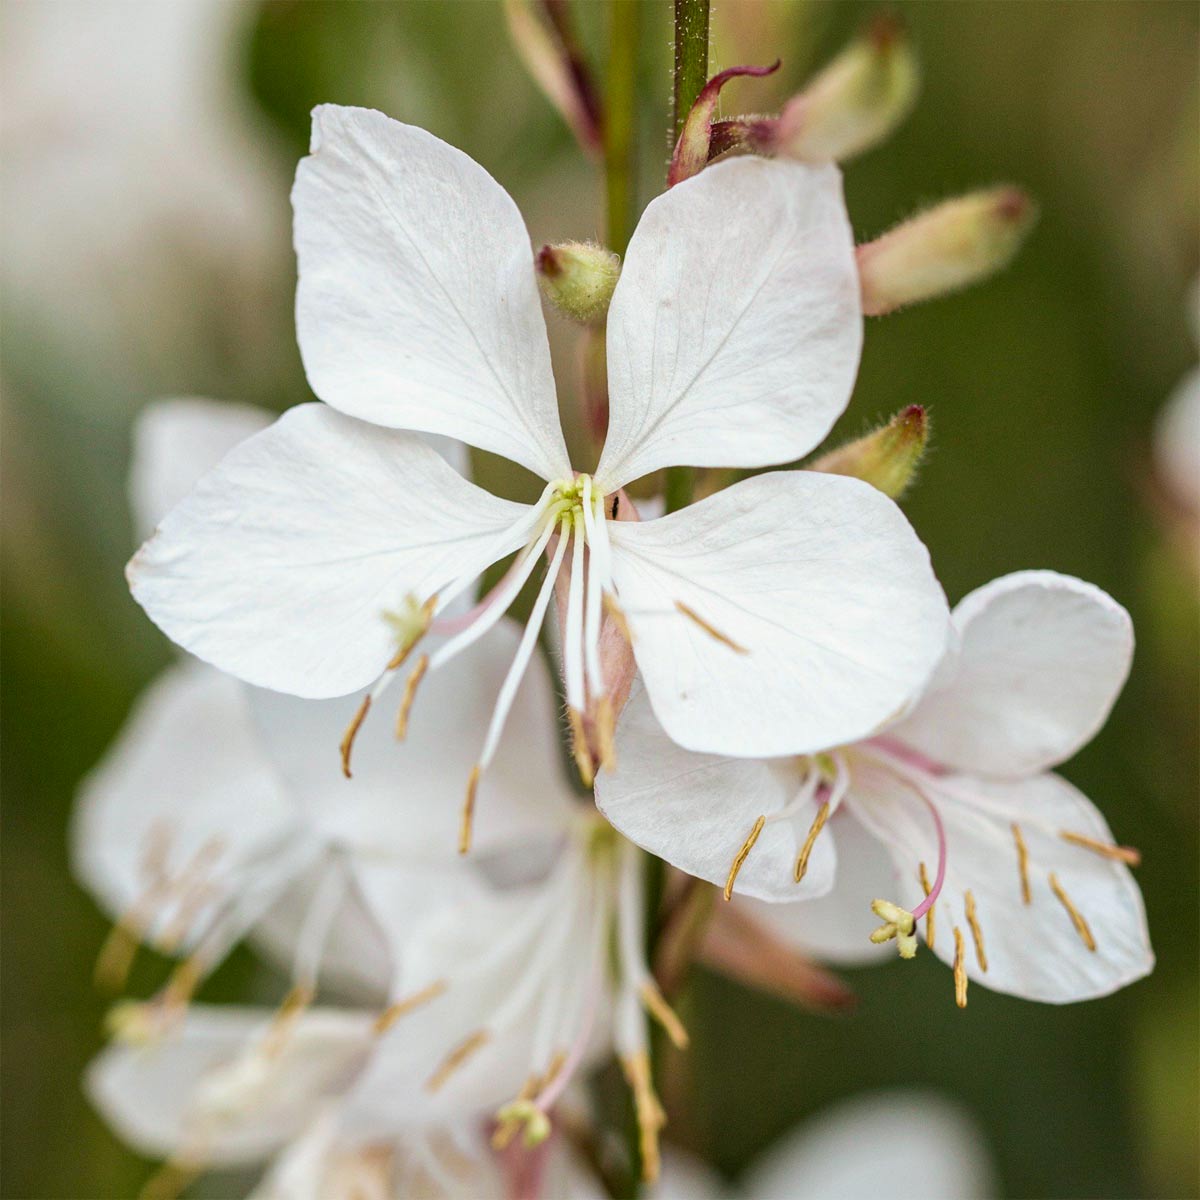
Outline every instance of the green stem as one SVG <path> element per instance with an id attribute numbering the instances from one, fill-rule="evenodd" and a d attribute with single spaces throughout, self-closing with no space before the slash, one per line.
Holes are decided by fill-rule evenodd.
<path id="1" fill-rule="evenodd" d="M 610 7 L 610 50 L 607 70 L 603 140 L 606 201 L 607 247 L 623 256 L 632 233 L 636 216 L 635 139 L 637 108 L 637 56 L 640 9 L 640 0 L 616 0 Z"/>
<path id="2" fill-rule="evenodd" d="M 673 117 L 671 129 L 671 146 L 675 144 L 687 115 L 707 80 L 709 47 L 709 0 L 674 0 L 674 62 Z M 665 511 L 669 513 L 687 506 L 693 498 L 695 487 L 695 470 L 690 467 L 671 467 L 665 473 Z"/>

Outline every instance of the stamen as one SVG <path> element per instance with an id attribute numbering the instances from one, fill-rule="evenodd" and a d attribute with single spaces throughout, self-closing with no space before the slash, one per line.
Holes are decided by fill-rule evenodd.
<path id="1" fill-rule="evenodd" d="M 811 854 L 817 839 L 823 828 L 830 814 L 831 806 L 830 802 L 824 802 L 820 807 L 811 825 L 805 840 L 799 852 L 794 869 L 794 879 L 796 883 L 801 882 L 807 871 Z"/>
<path id="2" fill-rule="evenodd" d="M 744 862 L 755 844 L 766 822 L 765 816 L 759 816 L 755 822 L 753 828 L 740 849 L 734 857 L 724 889 L 723 895 L 727 902 L 731 900 L 736 879 Z"/>
<path id="3" fill-rule="evenodd" d="M 415 993 L 391 1004 L 380 1013 L 374 1024 L 374 1032 L 381 1035 L 389 1030 L 403 1017 L 444 993 L 448 987 L 446 981 L 440 979 Z"/>
<path id="4" fill-rule="evenodd" d="M 417 661 L 415 666 L 406 683 L 396 720 L 395 735 L 397 741 L 403 741 L 406 737 L 410 713 L 415 697 L 417 689 L 428 668 L 430 657 L 426 654 L 422 654 Z"/>
<path id="5" fill-rule="evenodd" d="M 469 777 L 466 794 L 461 816 L 459 842 L 458 850 L 460 855 L 465 855 L 470 851 L 473 825 L 473 815 L 475 806 L 477 790 L 481 772 L 481 768 L 478 764 L 473 767 Z"/>
<path id="6" fill-rule="evenodd" d="M 1051 872 L 1049 876 L 1049 883 L 1053 893 L 1067 911 L 1080 938 L 1090 952 L 1096 952 L 1097 944 L 1086 920 L 1073 903 L 1059 882 L 1055 873 Z"/>
<path id="7" fill-rule="evenodd" d="M 437 1092 L 452 1075 L 458 1069 L 474 1054 L 488 1042 L 490 1035 L 486 1029 L 480 1029 L 469 1036 L 449 1053 L 424 1086 L 428 1092 Z"/>
<path id="8" fill-rule="evenodd" d="M 602 598 L 604 611 L 617 627 L 627 643 L 632 646 L 634 642 L 633 635 L 624 611 L 612 593 L 604 592 Z"/>
<path id="9" fill-rule="evenodd" d="M 585 587 L 584 570 L 585 540 L 582 513 L 577 510 L 569 523 L 563 522 L 563 536 L 572 538 L 572 547 L 567 590 L 566 613 L 562 648 L 565 692 L 568 705 L 578 710 L 586 706 L 583 636 Z"/>
<path id="10" fill-rule="evenodd" d="M 653 1088 L 648 1054 L 643 1051 L 623 1058 L 621 1064 L 627 1081 L 633 1093 L 639 1133 L 639 1142 L 643 1181 L 650 1183 L 657 1181 L 660 1172 L 659 1133 L 665 1123 L 665 1114 Z"/>
<path id="11" fill-rule="evenodd" d="M 747 649 L 719 630 L 703 618 L 690 607 L 681 601 L 676 600 L 674 605 L 677 611 L 691 620 L 712 638 L 728 647 L 737 653 L 744 655 L 750 653 Z"/>
<path id="12" fill-rule="evenodd" d="M 953 967 L 953 973 L 956 1005 L 961 1009 L 967 1007 L 967 998 L 968 978 L 965 966 L 964 940 L 960 929 L 956 925 L 953 929 L 955 945 L 955 955 Z"/>
<path id="13" fill-rule="evenodd" d="M 926 927 L 926 943 L 930 950 L 934 950 L 935 940 L 935 905 L 930 905 L 925 915 Z M 925 894 L 928 898 L 931 890 L 925 863 L 921 862 L 919 866 L 920 881 Z"/>
<path id="14" fill-rule="evenodd" d="M 687 1049 L 690 1041 L 688 1033 L 677 1015 L 666 1001 L 656 984 L 651 980 L 646 980 L 639 989 L 639 995 L 646 1009 L 662 1027 L 677 1050 Z"/>
<path id="15" fill-rule="evenodd" d="M 1062 831 L 1058 834 L 1062 840 L 1091 851 L 1103 857 L 1134 867 L 1140 866 L 1142 859 L 1141 853 L 1136 848 L 1108 843 L 1068 831 Z"/>
<path id="16" fill-rule="evenodd" d="M 614 731 L 615 724 L 611 699 L 608 694 L 602 694 L 596 704 L 595 721 L 600 767 L 610 772 L 616 769 L 616 757 Z"/>
<path id="17" fill-rule="evenodd" d="M 366 694 L 345 732 L 339 747 L 341 758 L 343 776 L 348 779 L 352 778 L 351 765 L 351 755 L 355 739 L 366 717 L 371 705 L 371 695 Z"/>
<path id="18" fill-rule="evenodd" d="M 567 712 L 571 735 L 572 754 L 582 782 L 585 787 L 592 787 L 594 780 L 594 774 L 591 751 L 588 745 L 585 727 L 582 715 L 576 707 L 568 706 Z"/>
<path id="19" fill-rule="evenodd" d="M 984 945 L 982 930 L 977 917 L 975 899 L 972 892 L 969 888 L 965 893 L 965 909 L 966 917 L 972 933 L 976 957 L 981 970 L 986 973 L 988 969 L 988 962 Z"/>
<path id="20" fill-rule="evenodd" d="M 1014 821 L 1011 826 L 1017 851 L 1022 898 L 1025 905 L 1032 905 L 1032 896 L 1028 869 L 1029 859 L 1028 850 L 1019 825 Z"/>
<path id="21" fill-rule="evenodd" d="M 99 953 L 93 971 L 94 986 L 107 993 L 114 994 L 122 990 L 131 970 L 144 930 L 144 924 L 140 922 L 136 925 L 137 913 L 132 910 L 117 921 L 107 935 Z"/>

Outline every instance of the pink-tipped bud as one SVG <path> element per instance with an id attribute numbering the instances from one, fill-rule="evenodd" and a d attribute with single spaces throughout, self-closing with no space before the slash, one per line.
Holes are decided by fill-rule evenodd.
<path id="1" fill-rule="evenodd" d="M 995 274 L 1010 262 L 1037 220 L 1036 206 L 1026 193 L 1016 187 L 1004 186 L 968 194 L 941 204 L 909 220 L 857 250 L 864 314 L 876 317 L 904 306 L 945 295 Z"/>
<path id="2" fill-rule="evenodd" d="M 580 48 L 563 6 L 556 4 L 544 6 L 550 23 L 540 20 L 529 0 L 505 0 L 504 11 L 511 40 L 526 69 L 569 126 L 583 150 L 596 158 L 600 154 L 602 119 L 600 105 Z"/>
<path id="3" fill-rule="evenodd" d="M 620 259 L 616 254 L 594 243 L 567 242 L 555 245 L 544 245 L 536 255 L 535 262 L 539 283 L 546 298 L 567 317 L 585 324 L 602 320 L 605 316 L 620 273 Z"/>
<path id="4" fill-rule="evenodd" d="M 807 469 L 859 478 L 869 483 L 893 499 L 899 498 L 913 481 L 928 444 L 929 420 L 925 408 L 914 404 L 896 414 L 888 423 L 860 438 L 836 449 L 809 465 Z"/>
<path id="5" fill-rule="evenodd" d="M 775 154 L 810 162 L 846 161 L 882 142 L 912 110 L 919 88 L 919 67 L 906 33 L 894 18 L 878 17 L 864 35 L 846 47 L 802 92 L 787 103 L 772 128 L 772 149 Z"/>
<path id="6" fill-rule="evenodd" d="M 721 90 L 731 79 L 744 76 L 761 77 L 771 74 L 782 64 L 777 60 L 769 67 L 738 66 L 730 68 L 715 75 L 705 84 L 685 120 L 668 169 L 668 188 L 700 172 L 713 155 L 711 148 L 713 125 Z M 732 148 L 732 144 L 722 146 L 722 151 Z"/>

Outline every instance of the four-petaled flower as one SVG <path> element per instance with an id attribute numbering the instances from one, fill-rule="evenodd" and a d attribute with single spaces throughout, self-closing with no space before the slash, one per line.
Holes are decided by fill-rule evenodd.
<path id="1" fill-rule="evenodd" d="M 1073 755 L 1102 725 L 1127 675 L 1134 639 L 1126 610 L 1095 586 L 1048 571 L 1031 571 L 1002 577 L 968 595 L 953 611 L 958 642 L 913 712 L 876 737 L 823 754 L 760 761 L 691 754 L 664 737 L 641 693 L 632 696 L 616 735 L 621 768 L 598 779 L 597 801 L 614 825 L 638 843 L 685 870 L 757 900 L 755 912 L 822 957 L 850 961 L 893 937 L 906 957 L 915 952 L 918 931 L 937 955 L 955 966 L 957 997 L 965 1004 L 967 977 L 1000 991 L 1053 1003 L 1105 995 L 1147 974 L 1154 966 L 1140 893 L 1129 872 L 1138 852 L 1116 844 L 1106 822 L 1089 800 L 1050 769 Z"/>
<path id="2" fill-rule="evenodd" d="M 848 403 L 863 331 L 852 239 L 836 167 L 746 159 L 717 165 L 650 203 L 632 240 L 607 319 L 611 427 L 595 472 L 573 470 L 562 433 L 529 238 L 513 201 L 477 163 L 427 133 L 367 110 L 322 106 L 315 111 L 311 155 L 301 163 L 294 188 L 298 337 L 309 381 L 324 404 L 301 405 L 227 456 L 165 520 L 129 566 L 132 592 L 169 636 L 197 655 L 252 683 L 309 698 L 339 696 L 375 683 L 350 733 L 429 628 L 455 635 L 413 663 L 401 708 L 403 725 L 419 679 L 452 659 L 500 620 L 547 550 L 551 561 L 469 781 L 463 848 L 479 772 L 489 764 L 560 571 L 570 571 L 563 654 L 571 720 L 592 713 L 606 754 L 606 685 L 598 646 L 606 610 L 629 629 L 638 666 L 657 716 L 673 739 L 690 748 L 737 755 L 803 753 L 866 736 L 902 709 L 926 681 L 944 649 L 948 613 L 925 551 L 896 505 L 860 480 L 793 471 L 751 477 L 678 513 L 641 523 L 615 521 L 625 483 L 669 465 L 752 468 L 791 460 L 813 448 Z M 493 497 L 452 471 L 413 431 L 442 434 L 510 458 L 548 481 L 533 505 Z M 441 615 L 489 566 L 516 551 L 513 567 L 487 598 L 464 616 Z"/>

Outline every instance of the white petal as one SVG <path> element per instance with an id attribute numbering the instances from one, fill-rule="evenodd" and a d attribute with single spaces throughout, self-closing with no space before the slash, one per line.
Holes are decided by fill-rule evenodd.
<path id="1" fill-rule="evenodd" d="M 744 910 L 801 952 L 817 960 L 841 966 L 861 965 L 895 958 L 895 946 L 871 943 L 868 936 L 880 923 L 869 907 L 872 900 L 895 893 L 895 868 L 879 840 L 865 830 L 845 807 L 833 816 L 819 840 L 829 837 L 837 849 L 837 869 L 832 888 L 823 896 L 794 903 L 765 903 L 748 897 L 740 902 Z"/>
<path id="2" fill-rule="evenodd" d="M 1032 773 L 1066 760 L 1093 737 L 1103 724 L 1127 676 L 1133 649 L 1133 627 L 1125 609 L 1100 589 L 1075 578 L 1046 571 L 1026 571 L 1001 577 L 969 594 L 955 608 L 953 617 L 960 639 L 956 674 L 946 686 L 923 697 L 913 714 L 887 732 L 951 768 L 1007 777 Z"/>
<path id="3" fill-rule="evenodd" d="M 161 870 L 177 880 L 203 859 L 206 877 L 217 886 L 190 919 L 183 945 L 190 945 L 191 934 L 205 926 L 211 908 L 241 886 L 240 874 L 250 859 L 299 836 L 297 813 L 283 792 L 269 762 L 254 737 L 241 684 L 200 663 L 188 661 L 169 668 L 144 694 L 114 745 L 82 785 L 71 830 L 74 870 L 115 918 L 129 911 L 147 894 Z M 154 901 L 150 937 L 168 932 L 174 919 L 196 899 L 175 891 Z"/>
<path id="4" fill-rule="evenodd" d="M 344 779 L 337 746 L 355 707 L 351 700 L 305 701 L 262 690 L 251 691 L 250 706 L 269 750 L 296 801 L 324 839 L 354 855 L 441 861 L 456 860 L 460 811 L 469 775 L 479 756 L 500 687 L 521 636 L 515 623 L 503 619 L 484 637 L 422 680 L 412 708 L 406 740 L 397 743 L 387 702 L 399 703 L 398 690 L 386 694 L 364 723 L 354 746 L 352 781 Z M 565 777 L 558 740 L 553 686 L 543 662 L 532 662 L 517 694 L 508 732 L 480 785 L 472 844 L 476 853 L 557 835 L 578 805 Z"/>
<path id="5" fill-rule="evenodd" d="M 135 420 L 129 483 L 130 498 L 139 540 L 149 537 L 155 526 L 230 449 L 272 423 L 274 414 L 253 406 L 192 397 L 161 400 L 144 408 Z"/>
<path id="6" fill-rule="evenodd" d="M 1065 1003 L 1104 996 L 1148 974 L 1154 963 L 1140 891 L 1128 867 L 1061 838 L 1066 831 L 1110 845 L 1114 836 L 1096 807 L 1067 781 L 1052 773 L 1009 783 L 953 774 L 925 787 L 936 803 L 945 827 L 948 853 L 945 884 L 935 907 L 935 953 L 949 964 L 954 958 L 953 926 L 959 927 L 965 939 L 967 976 L 990 989 L 1048 1003 Z M 918 880 L 918 863 L 924 861 L 932 879 L 938 858 L 933 822 L 920 800 L 885 774 L 855 768 L 855 784 L 846 804 L 890 847 L 898 874 L 899 896 L 886 896 L 911 909 L 925 896 Z M 988 964 L 985 972 L 975 951 L 966 912 L 965 892 L 972 891 Z M 1050 882 L 1050 874 L 1087 924 L 1097 948 L 1090 951 Z M 1024 904 L 1014 823 L 1018 824 L 1027 850 L 1031 904 Z"/>
<path id="7" fill-rule="evenodd" d="M 615 771 L 601 771 L 596 780 L 596 802 L 609 821 L 632 841 L 687 872 L 723 888 L 736 855 L 759 818 L 782 810 L 799 792 L 804 774 L 789 760 L 735 759 L 689 752 L 669 739 L 654 716 L 644 689 L 636 682 L 617 729 Z M 819 835 L 812 852 L 805 879 L 798 885 L 793 878 L 797 855 L 818 808 L 813 802 L 795 817 L 766 824 L 736 877 L 735 893 L 776 902 L 823 894 L 832 885 L 835 862 L 832 839 Z"/>
<path id="8" fill-rule="evenodd" d="M 912 1200 L 982 1200 L 996 1194 L 994 1176 L 983 1136 L 966 1114 L 935 1094 L 916 1091 L 889 1091 L 853 1097 L 820 1112 L 774 1146 L 752 1166 L 740 1193 L 748 1200 Z"/>
<path id="9" fill-rule="evenodd" d="M 569 475 L 530 241 L 517 207 L 504 190 L 475 161 L 430 134 L 367 109 L 322 105 L 314 110 L 310 157 L 300 163 L 293 192 L 295 242 L 299 263 L 296 330 L 309 382 L 318 396 L 346 413 L 383 425 L 443 434 L 500 454 L 551 480 Z"/>
<path id="10" fill-rule="evenodd" d="M 461 576 L 479 571 L 525 542 L 530 508 L 495 498 L 461 478 L 419 437 L 366 425 L 316 403 L 294 407 L 269 428 L 235 448 L 164 521 L 131 562 L 127 571 L 134 595 L 161 629 L 186 649 L 249 682 L 310 698 L 341 695 L 363 686 L 378 676 L 394 650 L 394 638 L 383 611 L 400 607 L 410 593 L 424 598 Z"/>
<path id="11" fill-rule="evenodd" d="M 642 523 L 610 523 L 614 581 L 634 635 L 634 653 L 657 717 L 674 740 L 691 749 L 742 756 L 769 757 L 818 750 L 854 741 L 874 731 L 921 689 L 942 654 L 949 622 L 943 594 L 930 568 L 928 554 L 897 507 L 872 486 L 850 478 L 796 471 L 755 476 L 670 516 Z M 681 603 L 746 652 L 741 653 L 713 637 L 675 607 Z"/>
<path id="12" fill-rule="evenodd" d="M 372 1014 L 328 1009 L 310 1010 L 300 1018 L 272 1064 L 271 1077 L 254 1104 L 236 1116 L 204 1113 L 196 1106 L 206 1084 L 259 1040 L 269 1027 L 273 1014 L 264 1009 L 192 1006 L 180 1031 L 151 1046 L 110 1045 L 90 1065 L 85 1076 L 88 1096 L 121 1137 L 143 1155 L 162 1158 L 191 1148 L 201 1151 L 204 1161 L 215 1167 L 248 1164 L 263 1159 L 307 1127 L 325 1098 L 347 1086 L 366 1058 L 372 1043 Z"/>
<path id="13" fill-rule="evenodd" d="M 862 337 L 859 282 L 839 171 L 834 165 L 813 166 L 747 157 L 716 165 L 651 201 L 634 233 L 608 316 L 610 425 L 597 476 L 607 492 L 663 466 L 763 466 L 798 458 L 819 443 L 848 403 L 857 369 Z"/>

